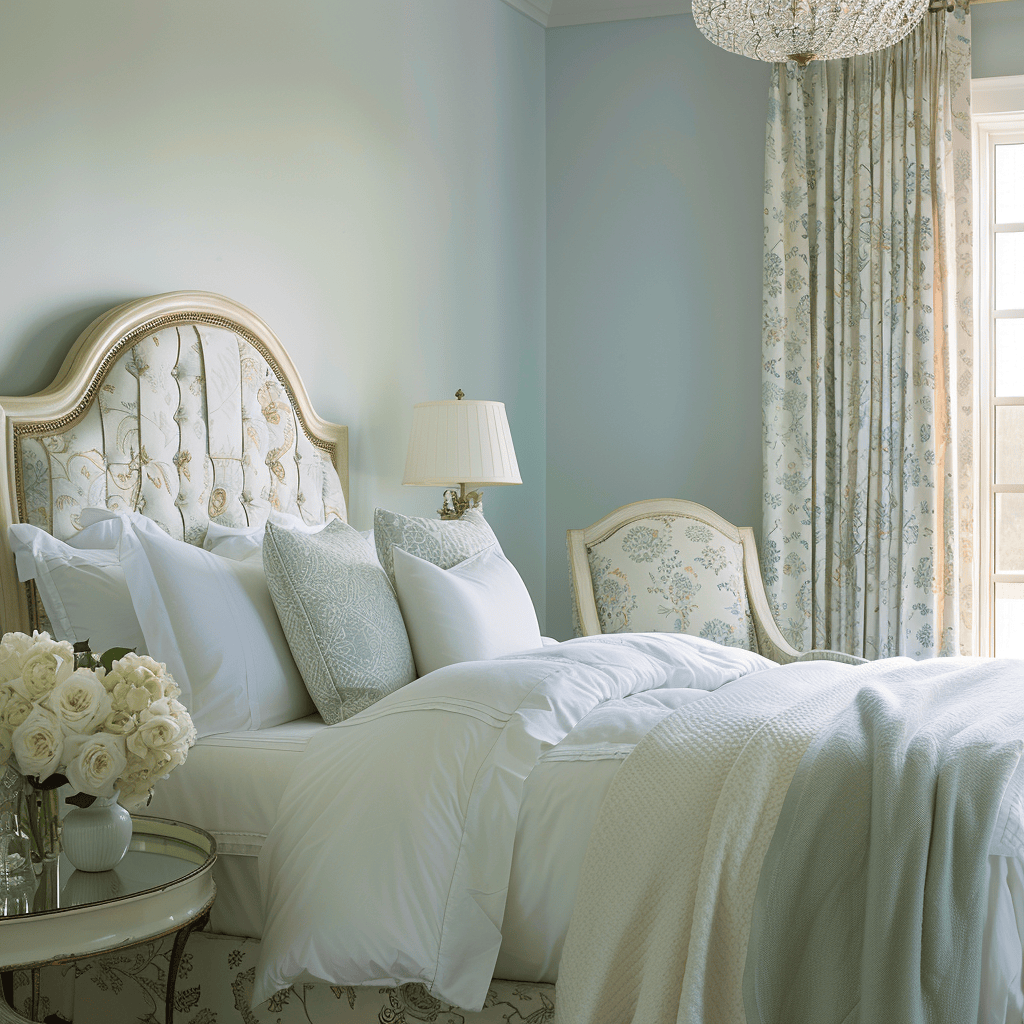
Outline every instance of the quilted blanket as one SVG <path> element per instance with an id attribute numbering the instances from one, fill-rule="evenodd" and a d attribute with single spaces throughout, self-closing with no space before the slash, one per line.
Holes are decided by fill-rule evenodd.
<path id="1" fill-rule="evenodd" d="M 624 763 L 608 793 L 588 848 L 555 993 L 558 1023 L 799 1021 L 977 1019 L 985 867 L 994 828 L 1021 835 L 1018 767 L 1024 734 L 1021 664 L 954 659 L 922 663 L 894 659 L 855 668 L 819 663 L 793 665 L 741 679 L 659 723 Z"/>

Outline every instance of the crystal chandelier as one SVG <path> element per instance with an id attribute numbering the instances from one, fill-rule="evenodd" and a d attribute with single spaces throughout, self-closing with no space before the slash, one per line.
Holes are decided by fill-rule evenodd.
<path id="1" fill-rule="evenodd" d="M 767 0 L 692 0 L 692 12 L 697 27 L 711 42 L 734 53 L 769 62 L 794 61 L 803 67 L 813 60 L 839 58 L 872 52 L 894 44 L 908 34 L 921 20 L 929 5 L 928 0 Z"/>

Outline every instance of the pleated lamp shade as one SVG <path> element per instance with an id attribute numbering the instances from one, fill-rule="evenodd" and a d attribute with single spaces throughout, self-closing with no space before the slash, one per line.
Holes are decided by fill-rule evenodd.
<path id="1" fill-rule="evenodd" d="M 443 400 L 415 404 L 403 483 L 411 485 L 449 487 L 454 484 L 473 486 L 522 484 L 504 405 L 500 402 L 476 400 Z"/>

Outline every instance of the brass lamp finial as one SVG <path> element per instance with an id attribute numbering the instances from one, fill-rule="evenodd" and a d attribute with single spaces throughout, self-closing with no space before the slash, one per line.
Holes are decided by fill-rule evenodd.
<path id="1" fill-rule="evenodd" d="M 460 401 L 464 399 L 465 396 L 463 391 L 460 388 L 455 394 L 455 398 Z"/>

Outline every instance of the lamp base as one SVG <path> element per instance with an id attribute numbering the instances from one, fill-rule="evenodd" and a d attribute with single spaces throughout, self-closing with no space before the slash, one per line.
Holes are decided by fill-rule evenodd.
<path id="1" fill-rule="evenodd" d="M 460 484 L 460 489 L 451 488 L 444 491 L 442 506 L 437 512 L 442 520 L 452 520 L 459 519 L 469 509 L 482 506 L 482 496 L 480 492 L 475 490 L 467 493 L 465 484 Z"/>

